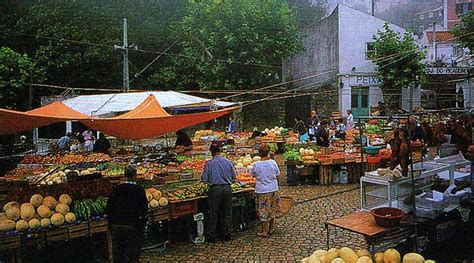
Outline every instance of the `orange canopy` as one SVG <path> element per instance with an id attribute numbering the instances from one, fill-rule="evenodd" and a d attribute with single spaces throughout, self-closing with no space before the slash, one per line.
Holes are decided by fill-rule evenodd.
<path id="1" fill-rule="evenodd" d="M 97 118 L 80 121 L 92 128 L 112 136 L 123 139 L 129 139 L 136 140 L 154 137 L 195 125 L 206 122 L 227 114 L 238 109 L 238 107 L 233 107 L 214 111 L 179 115 L 172 115 L 160 117 L 128 118 L 122 118 L 118 117 L 110 118 Z"/>
<path id="2" fill-rule="evenodd" d="M 118 119 L 129 118 L 138 118 L 155 117 L 159 117 L 170 116 L 161 106 L 154 96 L 153 95 L 149 95 L 143 102 L 134 109 L 128 112 L 118 116 L 114 117 L 114 118 Z"/>
<path id="3" fill-rule="evenodd" d="M 26 113 L 31 116 L 36 116 L 51 117 L 57 119 L 77 120 L 90 118 L 88 116 L 77 111 L 67 106 L 61 102 L 57 101 L 44 106 L 27 112 Z"/>
<path id="4" fill-rule="evenodd" d="M 111 118 L 93 118 L 72 109 L 61 102 L 55 102 L 43 107 L 38 108 L 27 112 L 22 112 L 4 109 L 0 109 L 0 135 L 14 133 L 28 130 L 53 124 L 58 122 L 75 120 L 79 121 L 92 128 L 112 136 L 123 139 L 141 139 L 150 138 L 162 135 L 211 120 L 235 111 L 238 107 L 227 108 L 219 110 L 198 113 L 178 115 L 170 115 L 162 108 L 154 96 L 150 95 L 149 97 L 133 110 L 124 114 Z"/>

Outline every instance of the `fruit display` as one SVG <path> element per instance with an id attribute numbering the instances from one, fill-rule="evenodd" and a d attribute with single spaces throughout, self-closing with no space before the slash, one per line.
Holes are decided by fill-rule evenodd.
<path id="1" fill-rule="evenodd" d="M 364 127 L 364 132 L 368 134 L 380 134 L 381 132 L 381 130 L 377 125 L 373 124 L 367 124 L 365 128 Z"/>
<path id="2" fill-rule="evenodd" d="M 208 190 L 208 185 L 203 182 L 198 182 L 200 183 L 195 184 L 182 188 L 180 188 L 170 193 L 167 193 L 168 200 L 172 201 L 183 200 L 188 198 L 192 198 L 206 194 Z"/>
<path id="3" fill-rule="evenodd" d="M 87 162 L 104 162 L 112 160 L 110 156 L 106 154 L 100 153 L 91 153 L 86 155 L 78 154 L 69 154 L 48 156 L 34 155 L 26 155 L 21 162 L 23 164 L 73 164 Z"/>
<path id="4" fill-rule="evenodd" d="M 165 197 L 163 195 L 161 191 L 154 188 L 146 188 L 145 191 L 149 205 L 149 208 L 151 208 L 166 207 L 168 204 L 168 199 Z"/>
<path id="5" fill-rule="evenodd" d="M 292 149 L 287 151 L 283 154 L 283 156 L 286 161 L 302 161 L 301 155 L 300 155 L 299 151 L 295 150 L 296 149 Z"/>
<path id="6" fill-rule="evenodd" d="M 198 141 L 202 139 L 204 137 L 212 136 L 214 133 L 214 131 L 212 130 L 199 130 L 197 131 L 196 131 L 193 139 L 194 141 Z"/>
<path id="7" fill-rule="evenodd" d="M 76 214 L 70 211 L 69 205 L 72 200 L 70 196 L 66 194 L 59 195 L 59 202 L 54 196 L 44 196 L 35 192 L 29 199 L 30 202 L 25 202 L 20 205 L 20 203 L 16 201 L 9 202 L 3 206 L 4 218 L 0 218 L 0 232 L 10 231 L 14 230 L 21 231 L 25 231 L 29 229 L 34 229 L 50 227 L 51 225 L 56 226 L 62 226 L 67 218 L 66 223 L 70 224 L 75 222 Z"/>
<path id="8" fill-rule="evenodd" d="M 268 137 L 284 136 L 288 134 L 289 132 L 289 130 L 285 128 L 276 126 L 273 128 L 269 129 L 267 128 L 263 131 L 266 135 Z"/>
<path id="9" fill-rule="evenodd" d="M 402 257 L 398 251 L 394 249 L 389 249 L 384 252 L 380 252 L 373 255 L 366 249 L 356 250 L 355 251 L 350 248 L 346 247 L 339 248 L 341 249 L 334 248 L 327 250 L 317 250 L 311 255 L 301 260 L 301 262 L 306 263 L 425 263 L 427 262 L 434 263 L 434 261 L 430 260 L 425 261 L 424 257 L 422 255 L 415 253 L 408 253 Z"/>
<path id="10" fill-rule="evenodd" d="M 103 197 L 99 197 L 94 200 L 92 199 L 84 199 L 80 201 L 74 201 L 72 204 L 72 211 L 76 216 L 78 220 L 88 220 L 94 217 L 100 217 L 104 215 L 105 213 L 106 208 L 107 204 L 107 198 Z"/>
<path id="11" fill-rule="evenodd" d="M 249 155 L 244 156 L 246 157 L 241 157 L 237 160 L 235 162 L 235 168 L 238 169 L 243 168 L 247 168 L 251 169 L 254 163 L 261 160 L 262 159 L 258 156 L 253 157 L 253 158 Z"/>
<path id="12" fill-rule="evenodd" d="M 251 175 L 250 173 L 241 173 L 237 175 L 236 178 L 239 182 L 251 185 L 255 185 L 256 181 L 256 178 Z"/>

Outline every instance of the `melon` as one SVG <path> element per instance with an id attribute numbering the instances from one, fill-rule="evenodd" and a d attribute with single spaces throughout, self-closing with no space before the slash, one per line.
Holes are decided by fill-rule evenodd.
<path id="1" fill-rule="evenodd" d="M 62 203 L 58 203 L 56 206 L 55 211 L 62 214 L 62 215 L 66 215 L 69 211 L 70 210 L 68 205 Z"/>
<path id="2" fill-rule="evenodd" d="M 388 250 L 384 252 L 383 257 L 384 263 L 399 263 L 401 262 L 401 258 L 400 254 L 397 250 L 393 249 L 388 249 Z"/>
<path id="3" fill-rule="evenodd" d="M 21 219 L 16 222 L 16 230 L 21 231 L 27 230 L 28 229 L 28 225 L 27 221 Z"/>
<path id="4" fill-rule="evenodd" d="M 255 162 L 256 162 L 261 160 L 261 157 L 259 156 L 254 156 L 252 160 Z"/>
<path id="5" fill-rule="evenodd" d="M 36 229 L 40 227 L 41 226 L 40 222 L 41 221 L 35 218 L 34 218 L 30 220 L 29 219 L 28 224 L 29 228 L 34 229 Z"/>
<path id="6" fill-rule="evenodd" d="M 383 257 L 384 255 L 384 253 L 380 252 L 378 253 L 377 253 L 374 255 L 375 263 L 384 263 Z"/>
<path id="7" fill-rule="evenodd" d="M 150 187 L 152 188 L 148 188 L 144 190 L 147 192 L 149 192 L 153 194 L 153 193 L 157 191 L 157 189 Z"/>
<path id="8" fill-rule="evenodd" d="M 424 263 L 425 261 L 424 257 L 419 254 L 415 253 L 409 253 L 405 255 L 404 255 L 403 259 L 403 263 Z"/>
<path id="9" fill-rule="evenodd" d="M 146 193 L 146 197 L 148 202 L 150 202 L 153 198 L 152 192 L 151 194 L 149 191 L 144 192 Z"/>
<path id="10" fill-rule="evenodd" d="M 341 258 L 338 258 L 334 259 L 330 262 L 333 263 L 346 263 L 346 261 L 345 261 Z"/>
<path id="11" fill-rule="evenodd" d="M 327 252 L 326 250 L 318 250 L 314 251 L 312 255 L 314 255 L 319 258 L 322 256 L 324 256 L 328 253 Z"/>
<path id="12" fill-rule="evenodd" d="M 320 259 L 316 256 L 315 255 L 311 255 L 308 259 L 308 261 L 306 262 L 311 263 L 321 263 Z"/>
<path id="13" fill-rule="evenodd" d="M 76 221 L 76 217 L 74 213 L 70 212 L 68 213 L 64 216 L 66 222 L 70 224 Z"/>
<path id="14" fill-rule="evenodd" d="M 32 219 L 34 217 L 35 213 L 35 209 L 33 205 L 29 203 L 25 203 L 21 205 L 20 210 L 20 215 L 22 219 L 28 221 Z"/>
<path id="15" fill-rule="evenodd" d="M 50 208 L 45 205 L 42 205 L 37 208 L 37 212 L 41 218 L 48 218 L 51 216 L 51 212 L 52 213 Z"/>
<path id="16" fill-rule="evenodd" d="M 427 260 L 423 263 L 436 263 L 436 261 L 432 260 Z"/>
<path id="17" fill-rule="evenodd" d="M 249 158 L 245 158 L 242 163 L 243 163 L 244 166 L 249 166 L 252 162 L 253 161 Z"/>
<path id="18" fill-rule="evenodd" d="M 161 205 L 159 203 L 156 199 L 152 199 L 150 202 L 150 207 L 155 208 Z"/>
<path id="19" fill-rule="evenodd" d="M 38 207 L 41 205 L 42 205 L 43 201 L 43 196 L 39 194 L 34 194 L 32 197 L 31 195 L 30 202 L 33 206 Z"/>
<path id="20" fill-rule="evenodd" d="M 306 257 L 302 259 L 301 262 L 302 263 L 308 263 L 309 261 L 309 257 Z"/>
<path id="21" fill-rule="evenodd" d="M 10 208 L 5 211 L 5 215 L 7 219 L 15 221 L 19 219 L 21 214 L 20 209 L 18 207 L 12 206 Z"/>
<path id="22" fill-rule="evenodd" d="M 58 202 L 57 201 L 54 197 L 50 196 L 46 196 L 43 201 L 43 205 L 45 205 L 51 209 L 52 210 L 54 210 Z"/>
<path id="23" fill-rule="evenodd" d="M 56 213 L 51 216 L 51 223 L 55 226 L 59 226 L 63 225 L 65 220 L 63 215 L 60 213 Z"/>
<path id="24" fill-rule="evenodd" d="M 4 220 L 8 219 L 6 216 L 5 212 L 1 212 L 0 215 L 0 220 Z"/>
<path id="25" fill-rule="evenodd" d="M 63 204 L 70 205 L 72 202 L 72 198 L 67 194 L 62 194 L 59 198 L 59 202 Z"/>
<path id="26" fill-rule="evenodd" d="M 370 257 L 366 256 L 361 256 L 363 257 L 358 258 L 356 262 L 357 263 L 373 263 L 372 259 Z"/>
<path id="27" fill-rule="evenodd" d="M 153 198 L 157 200 L 159 200 L 162 196 L 162 192 L 158 190 L 157 189 L 154 193 L 153 191 Z"/>
<path id="28" fill-rule="evenodd" d="M 20 208 L 20 204 L 17 202 L 14 201 L 6 203 L 3 207 L 3 211 L 6 212 L 6 210 L 7 210 L 11 207 L 15 207 Z"/>
<path id="29" fill-rule="evenodd" d="M 329 252 L 325 255 L 325 261 L 327 262 L 331 262 L 335 259 L 339 257 L 339 250 L 337 248 L 333 248 L 327 251 Z"/>
<path id="30" fill-rule="evenodd" d="M 158 201 L 160 206 L 161 206 L 163 207 L 168 205 L 168 201 L 165 197 L 161 197 Z"/>
<path id="31" fill-rule="evenodd" d="M 7 219 L 2 219 L 4 220 L 0 220 L 0 232 L 10 231 L 15 229 L 16 225 L 15 221 Z"/>
<path id="32" fill-rule="evenodd" d="M 355 252 L 351 249 L 347 247 L 344 247 L 339 250 L 339 257 L 343 259 L 346 263 L 356 263 L 359 257 L 356 252 Z"/>
<path id="33" fill-rule="evenodd" d="M 41 219 L 40 223 L 41 227 L 46 228 L 50 226 L 51 224 L 50 218 L 45 218 Z"/>
<path id="34" fill-rule="evenodd" d="M 355 251 L 359 257 L 361 257 L 366 256 L 370 258 L 371 257 L 371 253 L 366 249 L 359 249 L 361 250 L 357 250 Z"/>

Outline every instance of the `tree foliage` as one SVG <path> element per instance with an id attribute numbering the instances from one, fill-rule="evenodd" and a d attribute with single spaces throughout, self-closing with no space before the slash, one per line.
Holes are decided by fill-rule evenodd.
<path id="1" fill-rule="evenodd" d="M 35 81 L 41 81 L 43 77 L 42 69 L 37 66 L 26 54 L 20 54 L 7 47 L 0 47 L 0 108 L 26 109 L 28 94 L 28 83 Z"/>
<path id="2" fill-rule="evenodd" d="M 382 80 L 381 89 L 388 94 L 401 94 L 402 89 L 416 86 L 423 83 L 425 78 L 425 65 L 421 62 L 425 57 L 425 52 L 418 47 L 413 37 L 412 33 L 408 32 L 402 34 L 391 29 L 388 23 L 383 26 L 383 30 L 379 30 L 377 35 L 373 37 L 374 41 L 373 44 L 374 52 L 370 54 L 370 59 L 374 62 L 377 67 L 378 73 L 378 77 Z M 385 100 L 391 100 L 391 97 L 385 96 Z M 395 102 L 398 106 L 398 101 Z"/>
<path id="3" fill-rule="evenodd" d="M 275 82 L 280 72 L 281 60 L 298 52 L 302 47 L 298 33 L 298 27 L 295 21 L 296 12 L 285 3 L 280 1 L 270 0 L 255 1 L 251 0 L 231 0 L 218 3 L 208 1 L 196 2 L 187 6 L 184 17 L 178 22 L 174 24 L 170 38 L 182 40 L 174 50 L 178 55 L 169 57 L 169 63 L 160 68 L 158 73 L 151 78 L 151 82 L 169 88 L 200 89 L 244 89 Z"/>
<path id="4" fill-rule="evenodd" d="M 474 14 L 472 11 L 462 16 L 462 23 L 455 27 L 452 31 L 462 45 L 462 46 L 467 48 L 470 50 L 471 54 L 474 54 Z"/>

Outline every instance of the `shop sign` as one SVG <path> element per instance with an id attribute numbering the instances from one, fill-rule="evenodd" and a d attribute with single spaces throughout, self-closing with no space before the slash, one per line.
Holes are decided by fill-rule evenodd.
<path id="1" fill-rule="evenodd" d="M 351 76 L 349 82 L 351 86 L 369 86 L 380 85 L 381 83 L 380 79 L 375 75 L 357 75 L 355 76 Z"/>
<path id="2" fill-rule="evenodd" d="M 447 75 L 451 74 L 455 75 L 462 74 L 469 74 L 469 68 L 461 67 L 434 67 L 436 68 L 431 67 L 429 68 L 427 68 L 427 74 L 436 75 Z"/>

